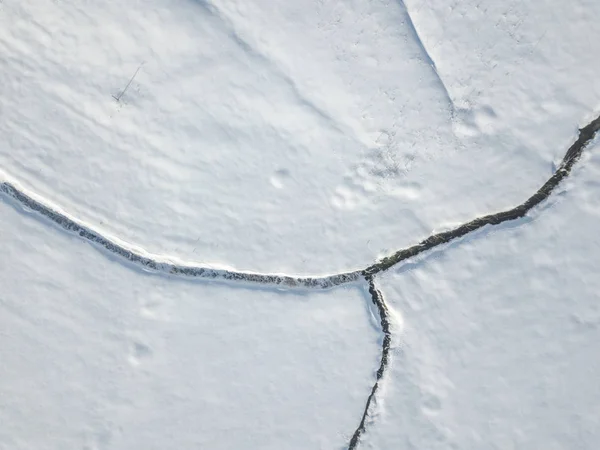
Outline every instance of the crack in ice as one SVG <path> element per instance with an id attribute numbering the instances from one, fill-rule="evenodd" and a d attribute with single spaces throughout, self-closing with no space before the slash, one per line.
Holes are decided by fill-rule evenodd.
<path id="1" fill-rule="evenodd" d="M 383 334 L 381 359 L 379 368 L 376 373 L 376 379 L 366 403 L 360 423 L 353 435 L 348 446 L 348 450 L 353 450 L 357 448 L 360 443 L 360 439 L 366 430 L 367 423 L 366 422 L 370 415 L 373 403 L 377 400 L 376 396 L 385 373 L 389 364 L 392 338 L 391 321 L 391 316 L 387 305 L 382 294 L 375 285 L 373 276 L 368 274 L 365 278 L 368 283 L 368 290 L 371 297 L 372 301 L 377 308 L 380 318 L 380 324 Z"/>
<path id="2" fill-rule="evenodd" d="M 0 191 L 17 202 L 20 206 L 31 210 L 50 220 L 60 227 L 69 232 L 75 234 L 97 246 L 124 259 L 128 262 L 148 271 L 194 278 L 226 281 L 243 282 L 292 288 L 325 289 L 356 281 L 361 277 L 361 271 L 356 271 L 319 277 L 293 276 L 278 274 L 265 274 L 214 268 L 207 266 L 180 264 L 170 262 L 168 258 L 161 258 L 132 249 L 75 220 L 27 194 L 9 181 L 0 183 Z"/>
<path id="3" fill-rule="evenodd" d="M 348 446 L 348 450 L 355 450 L 360 444 L 361 438 L 366 431 L 368 423 L 378 391 L 389 364 L 392 335 L 391 324 L 393 318 L 382 294 L 375 286 L 374 277 L 379 273 L 387 270 L 403 261 L 473 232 L 487 225 L 496 225 L 523 217 L 533 208 L 548 198 L 559 184 L 570 174 L 574 165 L 581 155 L 584 149 L 600 130 L 600 116 L 579 130 L 579 136 L 567 151 L 560 165 L 546 183 L 524 202 L 510 209 L 480 217 L 450 230 L 432 235 L 418 244 L 398 251 L 363 269 L 319 277 L 296 276 L 280 274 L 265 274 L 213 268 L 205 266 L 178 264 L 150 255 L 144 254 L 114 240 L 51 207 L 7 181 L 0 182 L 0 193 L 25 209 L 29 209 L 49 220 L 60 227 L 131 263 L 151 272 L 169 274 L 192 278 L 259 284 L 287 289 L 325 289 L 360 281 L 367 282 L 371 299 L 379 313 L 381 330 L 383 334 L 381 360 L 380 365 L 376 373 L 376 379 L 366 403 L 360 422 L 353 434 Z"/>

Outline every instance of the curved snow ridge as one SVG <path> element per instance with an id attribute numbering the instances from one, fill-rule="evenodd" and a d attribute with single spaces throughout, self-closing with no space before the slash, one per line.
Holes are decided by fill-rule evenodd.
<path id="1" fill-rule="evenodd" d="M 148 271 L 193 278 L 228 281 L 257 284 L 279 286 L 286 288 L 325 289 L 357 281 L 362 278 L 361 270 L 319 277 L 311 277 L 293 276 L 281 274 L 265 274 L 214 268 L 202 266 L 173 263 L 150 254 L 144 254 L 105 236 L 89 227 L 82 224 L 27 194 L 8 181 L 0 182 L 0 191 L 16 201 L 22 206 L 40 214 L 65 230 L 78 235 L 82 238 Z"/>

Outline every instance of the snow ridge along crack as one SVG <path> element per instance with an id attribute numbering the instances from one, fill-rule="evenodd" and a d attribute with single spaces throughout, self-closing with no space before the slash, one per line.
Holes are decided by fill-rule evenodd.
<path id="1" fill-rule="evenodd" d="M 575 163 L 582 153 L 585 147 L 600 129 L 600 116 L 578 131 L 579 136 L 566 153 L 560 165 L 553 175 L 546 182 L 542 187 L 523 203 L 511 209 L 483 216 L 461 225 L 451 230 L 432 235 L 418 244 L 398 251 L 392 255 L 384 258 L 362 271 L 364 276 L 376 274 L 388 269 L 402 261 L 458 238 L 462 237 L 487 225 L 496 225 L 523 217 L 533 208 L 549 197 L 562 180 L 569 175 Z"/>
<path id="2" fill-rule="evenodd" d="M 360 442 L 361 437 L 366 430 L 367 421 L 371 413 L 371 406 L 376 400 L 376 396 L 382 381 L 383 376 L 387 369 L 390 361 L 390 355 L 392 335 L 389 311 L 382 294 L 375 286 L 373 275 L 367 275 L 365 278 L 368 283 L 368 290 L 371 297 L 372 301 L 377 308 L 380 318 L 380 325 L 383 332 L 381 362 L 376 374 L 376 379 L 366 403 L 360 423 L 353 435 L 348 446 L 348 450 L 353 450 L 357 448 Z"/>
<path id="3" fill-rule="evenodd" d="M 583 151 L 600 129 L 600 115 L 580 130 L 578 138 L 568 149 L 559 167 L 543 186 L 524 202 L 511 209 L 483 216 L 461 225 L 451 230 L 435 234 L 415 245 L 398 251 L 391 255 L 383 258 L 364 269 L 318 277 L 311 277 L 276 274 L 265 274 L 213 268 L 204 266 L 177 264 L 153 255 L 146 255 L 114 240 L 70 217 L 56 210 L 7 181 L 0 182 L 0 193 L 24 209 L 33 211 L 65 230 L 77 235 L 101 248 L 118 256 L 127 262 L 153 272 L 196 278 L 267 285 L 287 289 L 326 289 L 363 280 L 367 283 L 372 300 L 379 312 L 381 329 L 383 334 L 381 361 L 376 374 L 376 379 L 364 409 L 361 420 L 348 445 L 348 450 L 355 450 L 360 445 L 361 439 L 366 430 L 381 382 L 389 365 L 392 336 L 390 311 L 381 292 L 375 286 L 374 277 L 379 273 L 387 270 L 401 262 L 475 231 L 487 225 L 496 225 L 523 217 L 533 208 L 549 197 L 562 180 L 568 177 Z"/>
<path id="4" fill-rule="evenodd" d="M 13 199 L 22 207 L 33 211 L 50 220 L 60 227 L 122 258 L 128 262 L 149 271 L 186 277 L 263 284 L 294 288 L 324 289 L 356 281 L 361 277 L 360 271 L 349 272 L 320 277 L 297 277 L 279 274 L 265 274 L 213 268 L 204 266 L 177 264 L 150 254 L 146 255 L 114 240 L 54 209 L 29 195 L 9 182 L 0 182 L 0 192 Z"/>

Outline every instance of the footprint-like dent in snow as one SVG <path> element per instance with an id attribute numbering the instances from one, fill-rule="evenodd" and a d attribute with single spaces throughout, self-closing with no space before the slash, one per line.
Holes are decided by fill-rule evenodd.
<path id="1" fill-rule="evenodd" d="M 429 392 L 424 392 L 422 399 L 422 409 L 425 413 L 432 414 L 436 414 L 441 410 L 442 406 L 442 402 L 440 398 L 436 394 Z"/>
<path id="2" fill-rule="evenodd" d="M 289 170 L 285 169 L 277 169 L 270 178 L 270 183 L 271 181 L 272 186 L 278 189 L 284 189 L 289 182 L 290 178 L 290 174 Z"/>
<path id="3" fill-rule="evenodd" d="M 393 188 L 390 192 L 390 194 L 397 198 L 408 200 L 417 200 L 420 196 L 421 187 L 419 183 L 403 183 L 398 186 Z"/>
<path id="4" fill-rule="evenodd" d="M 335 189 L 330 201 L 335 208 L 348 210 L 364 205 L 372 201 L 374 195 L 391 195 L 398 198 L 414 200 L 419 196 L 420 186 L 407 185 L 404 181 L 407 174 L 411 171 L 414 162 L 417 157 L 417 148 L 402 148 L 395 140 L 394 133 L 384 130 L 371 134 L 372 146 L 366 150 L 361 159 L 343 178 L 342 182 Z"/>
<path id="5" fill-rule="evenodd" d="M 494 110 L 488 105 L 479 106 L 462 108 L 457 108 L 453 115 L 453 130 L 456 136 L 461 137 L 474 137 L 483 134 L 489 135 L 497 132 L 497 116 Z"/>
<path id="6" fill-rule="evenodd" d="M 83 445 L 83 450 L 102 450 L 110 448 L 112 440 L 112 432 L 107 429 L 101 429 L 99 430 L 95 430 L 90 432 L 88 436 L 86 437 L 86 441 Z"/>
<path id="7" fill-rule="evenodd" d="M 334 208 L 342 210 L 352 210 L 360 203 L 362 199 L 362 195 L 357 191 L 351 188 L 353 187 L 348 183 L 348 185 L 342 185 L 336 188 L 335 191 L 330 200 L 331 203 Z"/>
<path id="8" fill-rule="evenodd" d="M 147 345 L 137 341 L 133 341 L 131 345 L 129 359 L 128 357 L 130 363 L 135 366 L 139 365 L 145 360 L 152 356 L 152 349 Z"/>
<path id="9" fill-rule="evenodd" d="M 140 309 L 140 315 L 145 318 L 149 319 L 153 319 L 157 320 L 164 319 L 164 314 L 162 310 L 164 306 L 161 302 L 155 299 L 145 299 L 141 302 Z"/>

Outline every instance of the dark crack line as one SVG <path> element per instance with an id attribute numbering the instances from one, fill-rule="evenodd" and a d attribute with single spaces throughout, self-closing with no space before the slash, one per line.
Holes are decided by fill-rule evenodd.
<path id="1" fill-rule="evenodd" d="M 557 170 L 542 187 L 523 203 L 511 209 L 477 218 L 454 229 L 432 235 L 418 244 L 408 248 L 402 249 L 364 269 L 320 277 L 307 277 L 272 274 L 262 274 L 189 265 L 180 265 L 137 252 L 72 219 L 66 215 L 35 199 L 8 182 L 0 182 L 0 192 L 12 199 L 20 206 L 38 213 L 60 227 L 122 258 L 127 261 L 150 271 L 196 278 L 247 283 L 255 283 L 288 289 L 297 288 L 324 289 L 355 282 L 362 278 L 368 283 L 370 295 L 379 312 L 383 334 L 381 360 L 374 384 L 366 403 L 360 423 L 349 443 L 348 450 L 353 450 L 358 447 L 366 430 L 371 412 L 383 377 L 389 364 L 391 341 L 390 313 L 381 293 L 374 284 L 374 275 L 387 270 L 403 261 L 473 232 L 487 225 L 496 225 L 523 217 L 533 208 L 549 197 L 562 180 L 568 177 L 583 151 L 600 129 L 600 115 L 580 130 L 578 138 L 569 148 Z"/>
<path id="2" fill-rule="evenodd" d="M 0 183 L 0 192 L 13 199 L 21 206 L 29 209 L 45 217 L 63 229 L 74 234 L 122 258 L 127 261 L 150 271 L 195 278 L 253 283 L 291 288 L 325 289 L 357 281 L 362 277 L 367 277 L 387 270 L 400 262 L 475 231 L 487 225 L 496 225 L 523 217 L 534 207 L 549 197 L 562 180 L 567 177 L 586 146 L 594 137 L 600 128 L 600 116 L 580 130 L 578 138 L 567 151 L 558 169 L 539 190 L 523 203 L 511 209 L 480 217 L 451 230 L 432 235 L 418 244 L 398 251 L 392 255 L 384 258 L 364 269 L 318 277 L 295 276 L 280 274 L 267 274 L 212 268 L 206 266 L 178 264 L 150 255 L 145 255 L 107 237 L 100 232 L 82 224 L 27 194 L 7 181 Z"/>
<path id="3" fill-rule="evenodd" d="M 202 279 L 242 282 L 290 288 L 326 289 L 354 282 L 389 269 L 398 263 L 473 232 L 487 225 L 496 225 L 523 217 L 533 208 L 549 197 L 562 180 L 567 177 L 586 146 L 600 129 L 600 115 L 579 131 L 578 138 L 567 151 L 561 163 L 556 171 L 539 190 L 523 203 L 511 209 L 477 218 L 454 229 L 432 235 L 418 244 L 399 250 L 391 256 L 385 257 L 364 269 L 323 276 L 297 276 L 281 274 L 266 274 L 214 268 L 206 266 L 174 263 L 167 258 L 161 259 L 154 255 L 145 255 L 116 241 L 54 209 L 43 202 L 35 199 L 8 181 L 0 182 L 0 193 L 12 199 L 21 207 L 34 211 L 70 233 L 76 234 L 99 247 L 149 271 Z"/>
<path id="4" fill-rule="evenodd" d="M 348 450 L 355 450 L 360 444 L 362 435 L 366 432 L 367 421 L 371 413 L 381 381 L 389 365 L 390 359 L 391 337 L 390 314 L 383 295 L 375 286 L 374 277 L 377 273 L 382 272 L 405 260 L 438 246 L 464 236 L 487 225 L 497 225 L 504 222 L 520 218 L 537 205 L 549 197 L 562 180 L 569 176 L 574 165 L 581 155 L 584 149 L 594 137 L 600 129 L 600 115 L 579 131 L 578 138 L 567 151 L 558 169 L 539 190 L 523 203 L 509 210 L 504 211 L 484 216 L 462 225 L 452 230 L 433 235 L 416 245 L 399 251 L 366 268 L 362 273 L 369 285 L 369 292 L 373 302 L 377 307 L 381 320 L 381 327 L 383 334 L 381 362 L 377 373 L 375 382 L 366 403 L 360 423 L 353 435 L 348 446 Z"/>
<path id="5" fill-rule="evenodd" d="M 144 255 L 131 249 L 76 221 L 26 194 L 9 182 L 1 182 L 0 191 L 17 202 L 22 207 L 27 208 L 39 214 L 68 232 L 75 234 L 101 248 L 122 258 L 128 262 L 149 271 L 186 277 L 226 281 L 242 282 L 291 288 L 325 289 L 356 281 L 362 277 L 360 271 L 349 272 L 320 277 L 297 277 L 279 274 L 265 274 L 212 268 L 208 267 L 173 263 L 166 260 L 162 260 L 152 255 Z"/>
<path id="6" fill-rule="evenodd" d="M 365 278 L 368 283 L 368 290 L 373 303 L 377 308 L 380 318 L 380 324 L 383 334 L 381 359 L 379 368 L 376 373 L 376 379 L 366 403 L 360 423 L 353 435 L 348 446 L 348 450 L 353 450 L 357 448 L 360 443 L 361 438 L 366 430 L 366 422 L 376 401 L 376 396 L 385 373 L 389 365 L 391 344 L 392 337 L 389 310 L 386 304 L 382 293 L 376 288 L 373 275 L 367 275 Z"/>
<path id="7" fill-rule="evenodd" d="M 578 138 L 567 151 L 560 165 L 556 171 L 541 188 L 523 203 L 511 209 L 480 217 L 451 230 L 435 234 L 415 245 L 398 251 L 392 255 L 384 258 L 363 270 L 363 276 L 373 275 L 387 270 L 400 262 L 438 246 L 444 244 L 473 232 L 487 225 L 496 225 L 523 217 L 533 208 L 548 198 L 555 189 L 570 173 L 575 163 L 579 158 L 587 144 L 592 140 L 600 128 L 600 116 L 578 131 L 580 132 Z"/>

